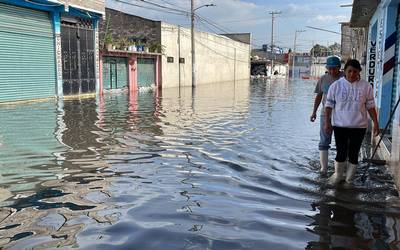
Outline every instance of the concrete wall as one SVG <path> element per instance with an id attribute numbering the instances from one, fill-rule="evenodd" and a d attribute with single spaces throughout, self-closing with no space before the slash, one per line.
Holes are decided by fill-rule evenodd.
<path id="1" fill-rule="evenodd" d="M 232 40 L 224 36 L 202 32 L 196 32 L 196 61 L 197 85 L 225 82 L 233 82 L 236 80 L 250 80 L 250 45 Z M 192 69 L 191 68 L 191 36 L 190 29 L 179 27 L 171 24 L 161 23 L 161 43 L 166 48 L 162 60 L 162 80 L 164 88 L 183 86 L 191 86 Z M 173 57 L 174 63 L 167 62 L 167 57 Z M 184 63 L 179 63 L 179 58 L 184 59 Z"/>
<path id="2" fill-rule="evenodd" d="M 77 7 L 81 9 L 84 9 L 96 12 L 103 13 L 105 12 L 105 0 L 61 0 L 58 2 L 60 2 L 66 5 L 66 6 Z"/>
<path id="3" fill-rule="evenodd" d="M 221 34 L 219 35 L 225 36 L 231 39 L 242 43 L 251 44 L 251 33 L 233 33 L 229 34 Z"/>
<path id="4" fill-rule="evenodd" d="M 101 21 L 99 25 L 100 31 L 100 38 L 101 44 L 103 44 L 105 35 L 108 33 L 112 34 L 114 42 L 118 42 L 122 38 L 126 38 L 130 40 L 139 42 L 156 43 L 160 43 L 161 39 L 161 22 L 146 19 L 136 16 L 131 15 L 118 11 L 107 8 L 106 11 L 106 16 L 105 20 Z"/>
<path id="5" fill-rule="evenodd" d="M 345 61 L 353 57 L 352 49 L 354 46 L 352 37 L 354 36 L 353 30 L 350 27 L 350 23 L 342 23 L 341 28 L 341 34 L 342 32 L 341 41 L 341 59 Z"/>
<path id="6" fill-rule="evenodd" d="M 327 64 L 313 64 L 312 66 L 311 64 L 310 74 L 312 78 L 318 78 L 325 74 L 326 70 L 327 72 L 326 65 Z"/>

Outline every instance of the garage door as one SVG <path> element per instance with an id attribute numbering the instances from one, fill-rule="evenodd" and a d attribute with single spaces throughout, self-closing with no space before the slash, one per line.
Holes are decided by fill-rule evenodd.
<path id="1" fill-rule="evenodd" d="M 53 29 L 49 13 L 4 4 L 0 4 L 0 102 L 14 101 L 32 99 L 51 97 L 55 96 L 56 76 L 56 71 Z"/>
<path id="2" fill-rule="evenodd" d="M 156 75 L 155 69 L 156 71 L 155 59 L 139 58 L 138 57 L 137 68 L 138 80 L 138 84 L 139 88 L 142 87 L 150 87 L 155 84 L 155 73 Z"/>

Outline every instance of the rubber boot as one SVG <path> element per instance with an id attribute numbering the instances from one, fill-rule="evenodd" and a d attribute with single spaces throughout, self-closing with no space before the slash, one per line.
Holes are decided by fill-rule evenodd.
<path id="1" fill-rule="evenodd" d="M 327 173 L 328 161 L 328 151 L 326 150 L 321 150 L 320 153 L 320 162 L 321 168 L 320 170 L 321 174 L 325 174 Z"/>
<path id="2" fill-rule="evenodd" d="M 344 175 L 346 164 L 346 162 L 336 162 L 335 160 L 335 173 L 329 178 L 328 183 L 332 185 L 336 185 L 340 183 L 343 179 L 344 181 Z"/>
<path id="3" fill-rule="evenodd" d="M 347 168 L 346 175 L 346 183 L 351 184 L 354 177 L 356 173 L 357 167 L 358 165 L 350 163 L 349 163 Z"/>

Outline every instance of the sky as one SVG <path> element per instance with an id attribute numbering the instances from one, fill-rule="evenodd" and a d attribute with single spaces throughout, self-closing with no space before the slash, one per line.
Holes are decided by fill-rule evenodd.
<path id="1" fill-rule="evenodd" d="M 271 40 L 271 11 L 279 11 L 282 13 L 276 16 L 274 28 L 274 44 L 284 49 L 293 48 L 295 32 L 297 30 L 304 30 L 305 32 L 298 33 L 298 38 L 296 44 L 297 51 L 307 52 L 311 49 L 313 44 L 330 45 L 336 42 L 340 43 L 340 35 L 308 28 L 305 26 L 311 26 L 325 29 L 333 31 L 340 32 L 340 26 L 339 22 L 346 22 L 350 20 L 352 7 L 339 7 L 343 4 L 351 4 L 352 0 L 195 0 L 195 6 L 201 6 L 205 4 L 215 4 L 215 7 L 204 7 L 195 12 L 207 20 L 196 20 L 196 29 L 214 33 L 252 33 L 252 44 L 254 48 L 261 47 L 262 44 L 270 44 Z M 181 25 L 186 27 L 190 27 L 190 18 L 182 12 L 176 13 L 173 9 L 185 10 L 189 11 L 190 7 L 190 0 L 143 0 L 110 0 L 106 0 L 107 6 L 125 12 L 154 20 L 166 22 Z M 143 7 L 133 6 L 125 3 L 117 2 L 122 1 L 142 6 Z M 154 5 L 155 4 L 166 7 L 171 9 L 161 8 Z"/>

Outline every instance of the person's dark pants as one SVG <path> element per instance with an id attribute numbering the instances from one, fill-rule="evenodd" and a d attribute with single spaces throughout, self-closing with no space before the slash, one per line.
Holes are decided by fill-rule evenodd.
<path id="1" fill-rule="evenodd" d="M 363 140 L 366 132 L 366 128 L 353 128 L 333 127 L 335 138 L 336 143 L 337 155 L 335 160 L 338 162 L 344 162 L 348 159 L 349 162 L 353 164 L 358 164 L 358 157 Z"/>

